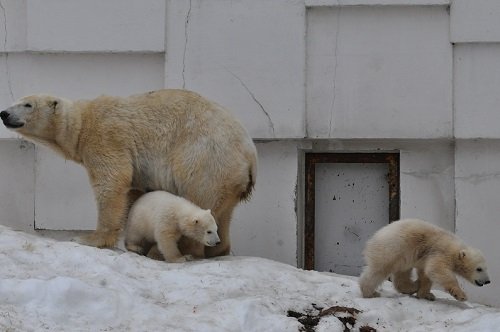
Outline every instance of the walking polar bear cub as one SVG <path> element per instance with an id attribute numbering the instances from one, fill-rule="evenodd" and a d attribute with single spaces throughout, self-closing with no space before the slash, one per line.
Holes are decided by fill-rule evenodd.
<path id="1" fill-rule="evenodd" d="M 157 248 L 161 256 L 153 254 L 154 258 L 162 258 L 168 262 L 184 262 L 193 259 L 193 255 L 182 255 L 177 244 L 182 235 L 199 242 L 206 246 L 214 246 L 220 242 L 217 232 L 217 225 L 209 209 L 205 210 L 183 198 L 163 191 L 155 191 L 143 195 L 135 202 L 129 213 L 126 231 L 125 245 L 128 250 L 144 255 L 148 254 L 151 248 Z"/>
<path id="2" fill-rule="evenodd" d="M 35 95 L 22 98 L 12 106 L 0 113 L 1 118 L 5 126 L 31 140 L 45 144 L 66 158 L 82 164 L 86 169 L 97 200 L 98 216 L 96 231 L 88 236 L 80 238 L 80 242 L 97 247 L 109 247 L 114 246 L 123 227 L 131 203 L 142 193 L 157 190 L 167 191 L 187 199 L 204 209 L 210 209 L 217 223 L 221 242 L 217 246 L 204 248 L 202 244 L 184 237 L 180 241 L 181 251 L 185 254 L 204 252 L 206 257 L 228 254 L 230 250 L 229 227 L 233 210 L 240 201 L 249 198 L 255 183 L 257 156 L 255 145 L 244 128 L 227 110 L 195 93 L 184 90 L 161 90 L 124 98 L 104 96 L 91 100 L 74 101 L 47 95 Z"/>
<path id="3" fill-rule="evenodd" d="M 438 283 L 457 300 L 462 301 L 466 300 L 466 295 L 459 285 L 455 276 L 457 274 L 480 287 L 490 283 L 484 258 L 481 252 L 477 249 L 469 247 L 454 235 L 442 229 L 424 221 L 416 219 L 408 219 L 394 222 L 378 230 L 367 243 L 364 252 L 365 261 L 367 265 L 361 275 L 359 282 L 363 297 L 374 297 L 380 295 L 374 290 L 391 274 L 394 287 L 401 293 L 410 294 L 416 293 L 417 297 L 434 301 L 435 297 L 430 291 L 433 282 Z M 418 278 L 415 282 L 411 280 L 412 268 L 416 268 Z"/>

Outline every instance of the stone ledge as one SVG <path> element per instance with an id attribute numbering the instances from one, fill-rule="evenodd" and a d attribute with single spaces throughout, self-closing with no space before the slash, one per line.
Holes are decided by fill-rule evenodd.
<path id="1" fill-rule="evenodd" d="M 337 7 L 342 6 L 359 6 L 363 5 L 368 6 L 383 6 L 387 5 L 396 6 L 439 6 L 450 5 L 451 0 L 305 0 L 306 7 L 329 6 Z"/>

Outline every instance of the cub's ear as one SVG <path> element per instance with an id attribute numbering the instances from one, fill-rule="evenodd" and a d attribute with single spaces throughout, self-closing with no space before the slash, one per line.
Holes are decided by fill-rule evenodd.
<path id="1" fill-rule="evenodd" d="M 459 260 L 460 260 L 464 259 L 466 256 L 466 252 L 465 250 L 461 250 L 459 253 L 459 258 L 458 256 Z"/>

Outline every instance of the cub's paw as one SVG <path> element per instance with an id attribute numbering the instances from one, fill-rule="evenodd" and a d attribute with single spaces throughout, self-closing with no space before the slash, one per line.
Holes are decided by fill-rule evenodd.
<path id="1" fill-rule="evenodd" d="M 125 246 L 128 251 L 138 253 L 136 254 L 144 255 L 144 248 L 138 245 L 132 244 L 126 244 Z"/>
<path id="2" fill-rule="evenodd" d="M 449 294 L 453 296 L 456 300 L 461 301 L 466 301 L 467 299 L 466 294 L 459 288 L 453 288 L 449 289 Z"/>
<path id="3" fill-rule="evenodd" d="M 163 255 L 158 249 L 157 245 L 154 245 L 149 251 L 146 256 L 149 258 L 156 260 L 163 261 L 165 260 Z"/>

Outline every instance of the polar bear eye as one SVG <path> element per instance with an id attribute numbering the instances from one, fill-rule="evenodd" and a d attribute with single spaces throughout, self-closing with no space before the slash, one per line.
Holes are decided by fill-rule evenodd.
<path id="1" fill-rule="evenodd" d="M 28 108 L 32 108 L 32 105 L 29 103 L 27 103 L 23 105 L 24 107 Z"/>
<path id="2" fill-rule="evenodd" d="M 212 231 L 207 231 L 208 234 L 212 234 Z"/>
<path id="3" fill-rule="evenodd" d="M 484 270 L 481 268 L 477 268 L 476 270 L 477 272 L 481 272 Z"/>

